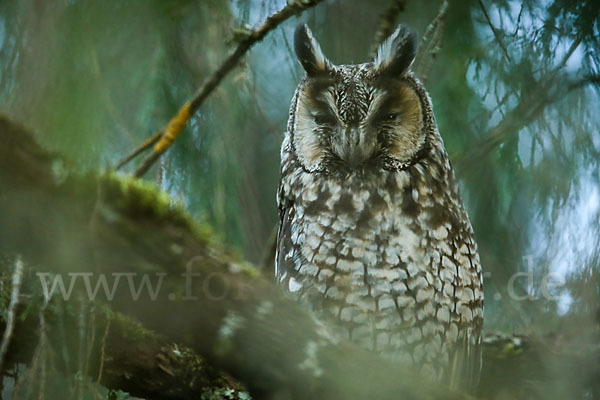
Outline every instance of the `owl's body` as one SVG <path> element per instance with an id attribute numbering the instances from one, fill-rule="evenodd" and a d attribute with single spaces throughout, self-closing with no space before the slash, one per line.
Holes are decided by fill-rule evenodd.
<path id="1" fill-rule="evenodd" d="M 287 132 L 282 145 L 282 176 L 278 196 L 280 219 L 275 275 L 285 288 L 341 333 L 357 343 L 386 357 L 413 365 L 428 376 L 453 382 L 477 379 L 483 303 L 481 269 L 471 226 L 460 199 L 456 182 L 433 116 L 430 100 L 422 85 L 407 69 L 414 56 L 414 37 L 402 27 L 383 46 L 374 63 L 336 67 L 327 61 L 307 29 L 301 26 L 296 33 L 296 52 L 308 76 L 299 86 L 292 102 Z"/>

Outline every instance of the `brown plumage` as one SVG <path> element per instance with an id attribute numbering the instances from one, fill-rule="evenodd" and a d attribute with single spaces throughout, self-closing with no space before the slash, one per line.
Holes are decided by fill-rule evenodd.
<path id="1" fill-rule="evenodd" d="M 276 275 L 280 283 L 295 297 L 353 341 L 386 357 L 415 366 L 425 375 L 465 388 L 478 379 L 483 308 L 482 274 L 472 228 L 459 196 L 457 184 L 433 115 L 431 102 L 424 87 L 409 69 L 416 52 L 415 34 L 402 26 L 380 47 L 375 61 L 363 64 L 335 66 L 325 57 L 308 29 L 300 25 L 295 34 L 295 50 L 307 76 L 299 85 L 292 101 L 287 131 L 281 149 L 281 181 L 278 194 L 280 221 L 276 260 Z"/>

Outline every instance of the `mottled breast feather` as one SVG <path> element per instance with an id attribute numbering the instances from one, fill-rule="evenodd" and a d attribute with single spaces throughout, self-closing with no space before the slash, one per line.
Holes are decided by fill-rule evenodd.
<path id="1" fill-rule="evenodd" d="M 278 192 L 280 222 L 276 258 L 276 277 L 286 290 L 344 336 L 359 344 L 388 358 L 417 367 L 423 374 L 464 389 L 478 380 L 481 358 L 481 330 L 483 319 L 483 296 L 481 267 L 472 228 L 460 198 L 456 181 L 433 115 L 431 101 L 423 86 L 410 71 L 394 78 L 394 85 L 414 92 L 419 124 L 406 124 L 419 132 L 402 132 L 393 140 L 407 140 L 407 158 L 394 158 L 385 152 L 392 148 L 385 138 L 378 137 L 373 161 L 350 167 L 330 153 L 332 130 L 314 128 L 316 137 L 297 140 L 298 125 L 303 102 L 312 101 L 305 96 L 315 96 L 310 75 L 300 83 L 292 101 L 288 126 L 281 149 L 281 180 Z M 352 125 L 351 117 L 366 121 L 374 110 L 380 77 L 376 75 L 373 63 L 348 66 L 335 66 L 327 61 L 321 61 L 329 70 L 327 79 L 334 81 L 329 91 L 339 124 Z M 316 155 L 308 168 L 296 148 L 313 139 Z M 401 110 L 414 107 L 399 101 Z M 399 116 L 407 120 L 412 117 L 405 113 Z"/>

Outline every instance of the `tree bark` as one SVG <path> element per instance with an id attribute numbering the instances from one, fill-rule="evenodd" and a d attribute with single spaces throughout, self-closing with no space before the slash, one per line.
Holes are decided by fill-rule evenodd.
<path id="1" fill-rule="evenodd" d="M 80 321 L 82 317 L 89 321 L 93 320 L 94 340 L 83 356 L 88 358 L 87 363 L 90 367 L 85 371 L 89 382 L 101 384 L 108 389 L 121 390 L 137 397 L 155 400 L 182 400 L 199 399 L 210 392 L 215 394 L 228 392 L 231 399 L 242 399 L 238 396 L 245 391 L 244 387 L 230 376 L 214 368 L 203 358 L 199 356 L 190 348 L 179 345 L 156 333 L 146 329 L 136 320 L 119 313 L 112 312 L 102 305 L 94 310 L 86 309 L 85 315 L 81 315 L 79 307 L 69 307 L 64 302 L 56 301 L 53 310 L 46 310 L 47 317 L 53 321 L 52 326 L 47 333 L 51 342 L 64 346 L 58 353 L 63 355 L 57 364 L 60 373 L 66 375 L 76 375 L 78 366 L 75 360 L 80 357 L 78 340 L 61 340 L 59 326 L 68 332 L 77 332 Z M 16 364 L 29 364 L 34 354 L 39 336 L 37 315 L 40 304 L 34 301 L 22 305 L 29 308 L 30 316 L 19 321 L 11 341 L 2 374 L 13 369 Z M 27 285 L 37 285 L 37 277 L 31 276 Z M 0 331 L 6 327 L 0 322 Z M 1 291 L 7 286 L 3 285 Z"/>

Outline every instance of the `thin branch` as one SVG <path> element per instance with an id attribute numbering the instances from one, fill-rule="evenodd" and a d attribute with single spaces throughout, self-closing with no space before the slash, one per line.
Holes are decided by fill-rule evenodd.
<path id="1" fill-rule="evenodd" d="M 544 110 L 549 105 L 562 98 L 569 92 L 583 87 L 589 84 L 596 85 L 600 83 L 600 76 L 596 75 L 590 75 L 567 84 L 565 90 L 557 91 L 555 86 L 548 83 L 541 83 L 529 94 L 494 127 L 491 128 L 485 139 L 471 147 L 471 150 L 458 156 L 454 160 L 457 169 L 461 172 L 467 170 L 467 166 L 472 165 L 490 153 L 510 136 L 519 132 L 519 130 L 526 126 L 537 118 Z"/>
<path id="2" fill-rule="evenodd" d="M 156 400 L 186 400 L 203 398 L 207 390 L 220 391 L 230 393 L 232 399 L 242 399 L 239 394 L 246 391 L 241 384 L 228 375 L 210 366 L 206 360 L 199 356 L 188 347 L 178 344 L 146 328 L 134 319 L 100 306 L 103 312 L 99 314 L 97 330 L 104 331 L 102 341 L 94 343 L 91 358 L 92 363 L 99 359 L 98 371 L 91 367 L 86 376 L 78 372 L 77 366 L 59 363 L 49 371 L 75 377 L 72 381 L 78 382 L 87 378 L 96 383 L 94 395 L 97 399 L 99 384 L 109 389 L 126 391 L 132 396 Z M 8 355 L 15 368 L 20 365 L 27 365 L 23 379 L 19 379 L 12 398 L 31 398 L 18 395 L 21 387 L 33 388 L 40 376 L 39 355 L 32 356 L 31 341 L 40 337 L 37 321 L 33 318 L 17 318 L 14 336 L 25 340 L 15 340 L 9 350 Z M 47 310 L 49 320 L 61 313 L 69 326 L 76 326 L 79 318 L 78 312 L 65 302 L 53 300 L 51 309 Z M 45 306 L 37 302 L 38 296 L 22 296 L 23 306 L 32 311 Z M 23 287 L 31 288 L 36 286 L 35 275 L 29 276 L 25 273 Z M 78 345 L 75 341 L 68 341 L 61 350 L 76 353 Z M 73 388 L 69 388 L 70 394 L 69 398 L 78 398 Z M 9 291 L 0 289 L 0 293 L 4 295 Z M 50 340 L 57 340 L 56 336 L 49 336 Z M 135 371 L 133 380 L 131 372 Z M 9 375 L 5 369 L 4 374 Z M 35 354 L 40 352 L 36 349 Z"/>
<path id="3" fill-rule="evenodd" d="M 79 307 L 77 317 L 78 348 L 77 353 L 78 358 L 77 369 L 77 375 L 81 376 L 85 370 L 84 366 L 86 361 L 84 355 L 85 341 L 86 337 L 85 333 L 86 323 L 86 304 L 83 299 L 79 299 Z M 76 393 L 75 398 L 82 398 L 84 379 L 78 379 L 75 385 Z"/>
<path id="4" fill-rule="evenodd" d="M 518 15 L 517 20 L 515 24 L 515 30 L 512 35 L 513 36 L 517 36 L 519 30 L 523 12 L 525 5 L 526 4 L 522 4 Z"/>
<path id="5" fill-rule="evenodd" d="M 565 91 L 558 94 L 552 89 L 556 89 L 553 83 L 557 81 L 557 77 L 577 48 L 582 41 L 582 37 L 578 37 L 571 45 L 556 68 L 546 74 L 531 92 L 493 128 L 492 127 L 484 140 L 474 146 L 468 151 L 455 158 L 455 164 L 458 170 L 464 170 L 466 166 L 484 157 L 507 139 L 510 135 L 518 132 L 522 127 L 526 126 L 531 122 L 549 105 L 565 95 Z M 566 84 L 566 93 L 590 84 L 598 85 L 599 75 L 589 75 Z"/>
<path id="6" fill-rule="evenodd" d="M 85 342 L 86 347 L 84 368 L 82 372 L 84 376 L 89 376 L 89 365 L 92 352 L 94 348 L 96 336 L 96 308 L 94 303 L 91 303 L 91 308 L 89 313 L 89 317 L 86 328 L 88 329 L 87 336 Z M 87 380 L 82 380 L 84 390 L 88 386 L 90 382 Z"/>
<path id="7" fill-rule="evenodd" d="M 11 299 L 7 311 L 6 325 L 0 347 L 0 371 L 2 371 L 4 359 L 6 355 L 12 336 L 14 328 L 16 308 L 19 302 L 19 298 L 23 271 L 23 263 L 19 255 L 16 257 L 15 268 L 12 277 L 12 284 Z"/>
<path id="8" fill-rule="evenodd" d="M 111 323 L 111 319 L 107 317 L 107 319 L 102 339 L 101 343 L 100 352 L 100 361 L 98 370 L 98 374 L 96 382 L 97 385 L 100 385 L 104 368 L 104 364 L 106 355 L 106 344 L 109 331 Z M 98 395 L 97 389 L 94 393 L 94 398 L 96 399 Z"/>
<path id="9" fill-rule="evenodd" d="M 156 132 L 150 137 L 144 141 L 141 145 L 124 158 L 116 165 L 115 170 L 119 170 L 123 166 L 134 158 L 141 153 L 155 144 L 156 144 L 163 134 L 162 130 Z"/>
<path id="10" fill-rule="evenodd" d="M 568 86 L 569 91 L 570 90 L 575 90 L 581 88 L 590 84 L 595 85 L 600 85 L 600 75 L 588 75 L 581 79 L 570 83 Z"/>
<path id="11" fill-rule="evenodd" d="M 38 340 L 33 356 L 30 363 L 30 367 L 27 371 L 23 380 L 19 379 L 19 383 L 15 387 L 13 394 L 13 398 L 21 398 L 17 396 L 19 384 L 27 384 L 24 398 L 29 399 L 36 383 L 38 386 L 38 398 L 40 398 L 45 388 L 46 382 L 47 370 L 46 366 L 48 353 L 48 335 L 45 313 L 49 303 L 48 299 L 44 298 L 42 305 L 38 310 L 39 329 Z"/>
<path id="12" fill-rule="evenodd" d="M 482 10 L 487 22 L 491 29 L 493 33 L 495 38 L 502 50 L 504 55 L 509 62 L 511 62 L 511 59 L 499 33 L 495 27 L 494 27 L 482 1 L 483 0 L 479 0 L 479 5 Z"/>
<path id="13" fill-rule="evenodd" d="M 158 151 L 154 150 L 143 162 L 137 170 L 135 171 L 134 176 L 137 177 L 142 177 L 150 168 L 160 157 L 164 151 Z"/>
<path id="14" fill-rule="evenodd" d="M 441 48 L 442 38 L 444 27 L 445 16 L 446 16 L 449 4 L 447 0 L 443 0 L 436 16 L 427 27 L 420 42 L 418 54 L 412 68 L 423 83 L 427 80 L 428 75 L 433 65 L 435 59 Z"/>
<path id="15" fill-rule="evenodd" d="M 393 0 L 392 3 L 386 11 L 381 15 L 371 52 L 374 58 L 378 48 L 383 42 L 387 38 L 393 33 L 396 24 L 396 20 L 399 14 L 404 11 L 406 4 L 406 0 Z"/>
<path id="16" fill-rule="evenodd" d="M 565 55 L 561 61 L 556 69 L 556 71 L 557 71 L 563 68 L 566 64 L 570 58 L 581 42 L 583 38 L 582 36 L 578 36 L 573 42 L 565 54 Z"/>
<path id="17" fill-rule="evenodd" d="M 265 22 L 255 29 L 245 32 L 239 41 L 237 47 L 205 81 L 190 101 L 185 104 L 174 118 L 168 123 L 159 139 L 154 145 L 153 151 L 136 171 L 134 175 L 138 177 L 143 176 L 159 157 L 171 146 L 183 129 L 192 115 L 196 112 L 206 99 L 232 69 L 239 64 L 240 60 L 254 44 L 262 40 L 267 34 L 289 18 L 300 13 L 305 10 L 318 4 L 324 0 L 295 0 L 288 3 L 284 8 L 267 18 Z M 138 154 L 134 154 L 125 163 Z"/>
<path id="18" fill-rule="evenodd" d="M 48 303 L 45 299 L 43 305 L 39 312 L 39 320 L 40 340 L 38 344 L 40 351 L 40 360 L 41 362 L 38 382 L 39 386 L 38 391 L 38 400 L 41 400 L 45 398 L 48 369 L 48 362 L 49 344 L 46 317 L 45 313 L 48 305 Z"/>

